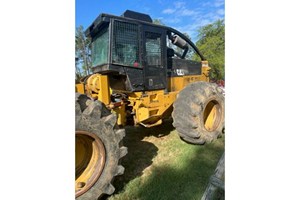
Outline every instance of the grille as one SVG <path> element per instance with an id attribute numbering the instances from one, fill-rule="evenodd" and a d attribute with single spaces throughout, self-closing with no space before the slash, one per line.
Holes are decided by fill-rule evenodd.
<path id="1" fill-rule="evenodd" d="M 139 56 L 138 51 L 139 53 L 138 38 L 138 26 L 139 25 L 126 22 L 115 21 L 114 26 L 113 38 L 112 57 L 112 63 L 130 66 L 140 66 L 139 63 L 140 63 Z"/>

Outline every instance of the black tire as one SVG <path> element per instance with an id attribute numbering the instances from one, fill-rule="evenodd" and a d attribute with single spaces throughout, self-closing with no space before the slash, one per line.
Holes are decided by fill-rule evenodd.
<path id="1" fill-rule="evenodd" d="M 224 127 L 225 118 L 224 113 L 224 96 L 221 91 L 216 84 L 204 82 L 196 82 L 188 85 L 181 91 L 179 93 L 176 100 L 173 105 L 173 111 L 172 115 L 173 119 L 173 125 L 176 129 L 180 137 L 185 141 L 189 143 L 196 144 L 203 144 L 206 142 L 211 142 L 220 136 Z M 209 113 L 213 110 L 214 111 L 209 117 Z"/>
<path id="2" fill-rule="evenodd" d="M 127 154 L 127 148 L 122 146 L 121 145 L 121 141 L 125 135 L 125 129 L 119 129 L 116 125 L 116 115 L 111 113 L 100 101 L 93 100 L 84 95 L 76 94 L 76 98 L 75 102 L 76 110 L 76 169 L 76 193 L 76 200 L 95 200 L 104 195 L 104 194 L 111 195 L 115 189 L 111 184 L 115 176 L 120 175 L 124 173 L 124 167 L 119 164 L 119 159 Z M 84 182 L 78 181 L 81 176 L 86 178 Z M 86 169 L 93 169 L 92 174 L 84 171 L 89 171 Z M 94 165 L 90 166 L 86 163 L 94 163 Z M 77 187 L 80 182 L 80 188 Z M 101 146 L 105 148 L 101 150 Z"/>

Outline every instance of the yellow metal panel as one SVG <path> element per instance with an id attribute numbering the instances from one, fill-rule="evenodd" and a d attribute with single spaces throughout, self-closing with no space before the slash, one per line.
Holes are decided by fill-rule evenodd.
<path id="1" fill-rule="evenodd" d="M 191 76 L 173 77 L 169 78 L 169 91 L 180 91 L 187 85 L 194 82 L 201 81 L 206 81 L 206 77 L 201 75 L 191 75 Z"/>
<path id="2" fill-rule="evenodd" d="M 92 75 L 87 79 L 86 83 L 86 87 L 89 93 L 99 93 L 99 92 L 101 88 L 100 77 L 102 75 L 98 74 L 94 74 Z"/>
<path id="3" fill-rule="evenodd" d="M 111 92 L 109 87 L 108 76 L 106 75 L 97 74 L 93 74 L 87 79 L 86 83 L 86 87 L 88 95 L 96 99 L 97 99 L 107 105 L 110 103 L 110 96 Z"/>
<path id="4" fill-rule="evenodd" d="M 138 108 L 136 112 L 136 118 L 138 122 L 141 122 L 149 118 L 149 109 L 145 107 L 140 107 L 142 108 Z"/>
<path id="5" fill-rule="evenodd" d="M 203 81 L 209 82 L 209 72 L 211 68 L 209 67 L 208 62 L 209 61 L 202 61 L 202 76 L 201 74 Z"/>
<path id="6" fill-rule="evenodd" d="M 110 90 L 108 80 L 108 76 L 106 75 L 99 75 L 100 83 L 100 92 L 98 94 L 98 100 L 102 101 L 105 105 L 107 105 L 111 102 L 110 99 Z"/>
<path id="7" fill-rule="evenodd" d="M 172 105 L 176 98 L 176 96 L 178 92 L 173 92 L 167 93 L 165 94 L 164 90 L 161 90 L 157 91 L 151 91 L 143 93 L 139 92 L 129 94 L 129 98 L 132 106 L 133 106 L 133 110 L 136 114 L 135 123 L 137 124 L 141 124 L 147 127 L 149 127 L 161 124 L 161 119 L 163 115 Z"/>
<path id="8" fill-rule="evenodd" d="M 125 126 L 126 124 L 126 117 L 125 104 L 123 104 L 119 107 L 117 107 L 113 109 L 114 111 L 117 115 L 117 124 L 120 125 Z"/>
<path id="9" fill-rule="evenodd" d="M 84 84 L 80 83 L 81 84 L 76 84 L 75 88 L 75 92 L 77 92 L 83 94 L 85 93 L 84 88 Z"/>

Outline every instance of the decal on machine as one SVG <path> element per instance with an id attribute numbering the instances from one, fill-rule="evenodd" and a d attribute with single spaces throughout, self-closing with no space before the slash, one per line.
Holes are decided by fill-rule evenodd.
<path id="1" fill-rule="evenodd" d="M 185 74 L 184 70 L 182 69 L 176 69 L 175 73 L 180 76 L 184 76 Z"/>

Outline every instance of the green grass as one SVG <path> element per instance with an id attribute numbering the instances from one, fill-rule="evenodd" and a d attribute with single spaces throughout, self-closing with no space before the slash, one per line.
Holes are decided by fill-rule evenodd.
<path id="1" fill-rule="evenodd" d="M 125 168 L 124 175 L 117 177 L 113 184 L 116 189 L 114 195 L 105 198 L 109 200 L 167 200 L 171 199 L 181 200 L 200 199 L 206 188 L 210 177 L 213 174 L 219 159 L 224 151 L 225 136 L 209 144 L 201 145 L 197 145 L 187 144 L 179 138 L 177 133 L 172 126 L 171 121 L 167 121 L 161 126 L 148 129 L 141 127 L 126 127 L 126 136 L 123 142 L 128 148 L 128 154 L 122 159 L 122 164 Z"/>

